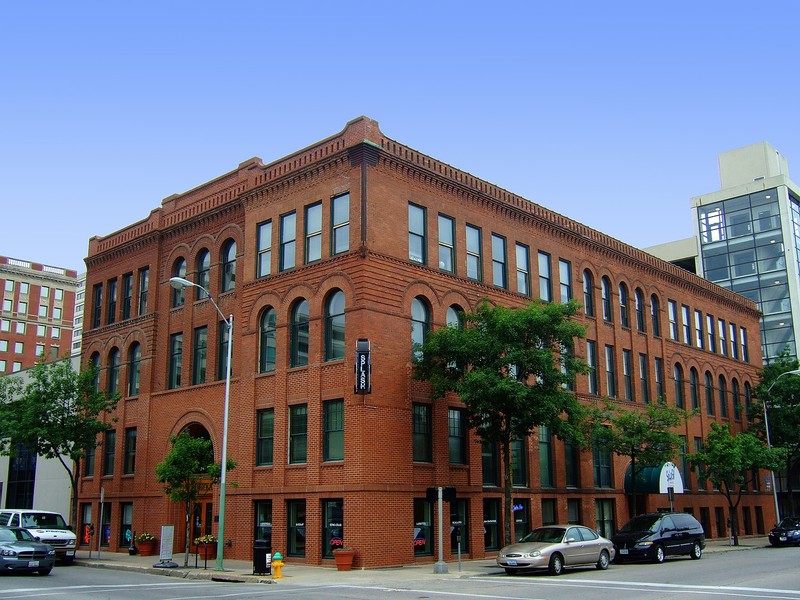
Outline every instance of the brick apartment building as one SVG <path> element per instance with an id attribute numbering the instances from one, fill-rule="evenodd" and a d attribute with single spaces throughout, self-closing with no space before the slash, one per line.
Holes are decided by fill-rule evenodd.
<path id="1" fill-rule="evenodd" d="M 474 559 L 489 556 L 502 544 L 502 493 L 498 453 L 468 434 L 459 402 L 431 401 L 425 383 L 411 380 L 413 343 L 484 300 L 520 307 L 533 296 L 553 301 L 574 297 L 583 303 L 587 337 L 578 350 L 595 369 L 575 382 L 575 392 L 588 403 L 606 395 L 635 407 L 662 396 L 670 404 L 700 409 L 681 432 L 690 453 L 715 420 L 746 428 L 745 407 L 761 366 L 756 308 L 753 302 L 567 218 L 383 136 L 375 121 L 362 117 L 349 122 L 342 132 L 267 165 L 256 158 L 184 194 L 170 196 L 145 219 L 89 243 L 83 357 L 102 366 L 100 386 L 123 393 L 117 416 L 85 470 L 79 491 L 83 523 L 98 522 L 102 487 L 105 501 L 100 541 L 114 550 L 126 547 L 131 530 L 158 533 L 162 523 L 183 527 L 182 508 L 166 500 L 153 471 L 169 450 L 169 438 L 183 430 L 212 439 L 218 461 L 221 453 L 227 327 L 199 288 L 173 289 L 167 281 L 177 275 L 202 285 L 234 323 L 228 456 L 238 463 L 228 477 L 225 539 L 233 541 L 225 557 L 250 558 L 254 539 L 271 535 L 271 546 L 292 561 L 332 565 L 331 550 L 341 543 L 356 549 L 356 565 L 371 567 L 435 561 L 436 512 L 425 496 L 429 486 L 456 487 L 456 500 L 446 505 L 451 525 L 461 528 L 461 552 Z M 546 522 L 580 521 L 609 535 L 631 512 L 624 486 L 627 460 L 598 449 L 582 452 L 565 446 L 542 429 L 515 447 L 515 527 L 518 533 Z M 712 537 L 727 534 L 723 499 L 676 457 L 686 491 L 675 498 L 675 509 L 694 512 Z M 748 491 L 741 508 L 743 534 L 761 531 L 774 516 L 769 488 Z M 369 340 L 372 392 L 354 393 L 357 340 Z M 217 488 L 197 506 L 194 533 L 215 532 Z M 642 508 L 668 507 L 665 495 L 649 494 Z M 455 536 L 445 538 L 445 560 L 456 555 Z M 175 551 L 183 551 L 182 535 L 175 534 Z"/>

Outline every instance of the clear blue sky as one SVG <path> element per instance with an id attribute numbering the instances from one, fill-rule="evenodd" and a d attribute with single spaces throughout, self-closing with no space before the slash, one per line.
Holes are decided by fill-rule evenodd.
<path id="1" fill-rule="evenodd" d="M 800 20 L 800 3 L 786 0 L 762 3 L 737 1 L 617 2 L 531 1 L 277 2 L 261 1 L 13 2 L 0 3 L 0 176 L 1 254 L 81 271 L 91 235 L 106 235 L 147 216 L 167 196 L 187 190 L 228 171 L 254 155 L 268 163 L 341 130 L 347 121 L 363 114 L 376 120 L 387 136 L 635 246 L 647 246 L 691 235 L 689 198 L 718 189 L 717 153 L 765 140 L 785 155 L 800 181 L 800 149 L 797 24 Z"/>

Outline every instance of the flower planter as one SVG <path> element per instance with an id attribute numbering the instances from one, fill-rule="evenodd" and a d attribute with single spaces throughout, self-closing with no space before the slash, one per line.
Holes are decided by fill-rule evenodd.
<path id="1" fill-rule="evenodd" d="M 347 571 L 351 570 L 355 552 L 351 549 L 341 549 L 332 551 L 337 569 L 338 571 Z"/>
<path id="2" fill-rule="evenodd" d="M 146 541 L 141 541 L 137 542 L 138 549 L 140 556 L 151 556 L 155 554 L 155 550 L 156 540 L 148 540 Z"/>
<path id="3" fill-rule="evenodd" d="M 216 543 L 204 543 L 198 545 L 198 555 L 200 559 L 207 560 L 216 558 Z"/>

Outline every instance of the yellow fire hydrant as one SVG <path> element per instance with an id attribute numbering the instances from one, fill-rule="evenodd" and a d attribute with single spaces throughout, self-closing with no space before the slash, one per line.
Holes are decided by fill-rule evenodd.
<path id="1" fill-rule="evenodd" d="M 283 555 L 279 552 L 275 552 L 272 558 L 271 565 L 272 570 L 274 579 L 278 579 L 282 578 L 282 567 L 284 566 Z"/>

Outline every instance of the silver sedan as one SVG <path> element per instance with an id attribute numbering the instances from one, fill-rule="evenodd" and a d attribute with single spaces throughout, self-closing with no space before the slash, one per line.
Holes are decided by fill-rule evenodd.
<path id="1" fill-rule="evenodd" d="M 606 570 L 614 557 L 615 551 L 611 541 L 598 535 L 595 531 L 587 527 L 576 525 L 553 525 L 534 529 L 517 543 L 502 548 L 495 562 L 511 576 L 522 570 L 547 569 L 553 575 L 560 575 L 565 567 L 595 565 L 597 569 Z"/>

